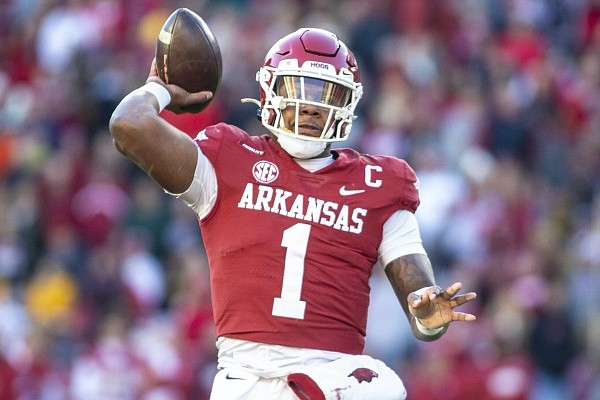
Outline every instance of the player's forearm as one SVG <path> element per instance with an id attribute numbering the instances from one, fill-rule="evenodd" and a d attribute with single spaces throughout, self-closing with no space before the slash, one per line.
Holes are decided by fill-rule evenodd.
<path id="1" fill-rule="evenodd" d="M 421 288 L 435 285 L 435 281 L 432 267 L 428 257 L 424 254 L 409 254 L 395 259 L 386 266 L 385 271 L 390 282 L 403 308 L 408 312 L 407 298 L 408 294 Z"/>
<path id="2" fill-rule="evenodd" d="M 445 332 L 446 328 L 434 334 L 427 335 L 418 329 L 415 317 L 410 314 L 408 307 L 408 302 L 407 298 L 410 293 L 425 287 L 435 286 L 435 281 L 432 266 L 427 256 L 423 254 L 411 254 L 405 256 L 399 257 L 388 264 L 385 269 L 386 274 L 401 305 L 406 315 L 412 329 L 414 336 L 423 341 L 430 341 L 435 340 L 442 336 Z"/>

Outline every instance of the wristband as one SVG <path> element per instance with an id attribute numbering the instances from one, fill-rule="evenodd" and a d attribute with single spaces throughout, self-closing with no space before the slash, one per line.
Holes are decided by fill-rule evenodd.
<path id="1" fill-rule="evenodd" d="M 433 336 L 441 332 L 444 328 L 444 326 L 436 328 L 431 329 L 426 327 L 420 323 L 419 319 L 415 317 L 415 321 L 417 329 L 422 333 L 425 335 L 429 336 Z"/>
<path id="2" fill-rule="evenodd" d="M 145 91 L 154 95 L 157 100 L 159 104 L 159 113 L 171 102 L 171 97 L 169 91 L 163 86 L 155 82 L 149 82 L 140 88 L 140 89 Z"/>
<path id="3" fill-rule="evenodd" d="M 419 296 L 421 296 L 428 290 L 432 287 L 438 287 L 441 291 L 441 288 L 439 286 L 435 285 L 433 286 L 423 287 L 413 292 Z"/>

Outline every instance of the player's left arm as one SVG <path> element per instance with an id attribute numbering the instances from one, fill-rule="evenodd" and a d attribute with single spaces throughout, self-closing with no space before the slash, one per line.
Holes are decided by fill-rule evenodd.
<path id="1" fill-rule="evenodd" d="M 414 335 L 422 341 L 433 341 L 442 336 L 447 330 L 450 323 L 454 321 L 473 321 L 477 318 L 471 314 L 455 311 L 455 308 L 476 298 L 476 293 L 470 292 L 465 294 L 457 295 L 462 287 L 461 282 L 456 282 L 443 290 L 435 284 L 433 270 L 429 259 L 426 254 L 409 254 L 397 258 L 388 263 L 385 268 L 386 274 L 403 309 L 409 321 Z"/>

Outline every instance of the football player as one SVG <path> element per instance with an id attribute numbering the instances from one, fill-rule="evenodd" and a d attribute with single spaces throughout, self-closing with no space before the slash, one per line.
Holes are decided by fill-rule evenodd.
<path id="1" fill-rule="evenodd" d="M 210 100 L 212 92 L 191 93 L 159 80 L 154 60 L 147 84 L 127 95 L 115 110 L 109 126 L 117 149 L 133 160 L 167 192 L 185 202 L 197 214 L 210 265 L 212 303 L 216 327 L 219 369 L 213 384 L 212 399 L 403 399 L 407 396 L 401 378 L 382 362 L 363 354 L 372 269 L 379 260 L 387 275 L 416 338 L 427 342 L 441 338 L 453 321 L 474 321 L 476 316 L 454 310 L 459 306 L 476 298 L 476 293 L 459 294 L 461 282 L 443 289 L 436 285 L 432 267 L 423 247 L 414 213 L 419 204 L 417 176 L 405 161 L 393 157 L 365 155 L 351 149 L 331 149 L 332 143 L 347 140 L 362 92 L 358 65 L 350 49 L 333 34 L 322 29 L 304 28 L 285 36 L 271 48 L 257 74 L 261 100 L 252 100 L 260 107 L 260 119 L 269 134 L 251 135 L 237 127 L 222 123 L 204 129 L 194 140 L 162 119 L 158 113 L 165 108 L 179 113 L 182 107 Z"/>

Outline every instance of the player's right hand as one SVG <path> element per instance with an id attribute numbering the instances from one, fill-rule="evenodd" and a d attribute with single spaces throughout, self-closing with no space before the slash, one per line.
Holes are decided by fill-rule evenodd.
<path id="1" fill-rule="evenodd" d="M 184 89 L 176 85 L 166 83 L 160 78 L 157 69 L 156 58 L 154 58 L 152 62 L 150 72 L 146 82 L 155 82 L 163 86 L 168 90 L 171 97 L 171 102 L 167 105 L 166 109 L 178 114 L 189 112 L 184 108 L 204 103 L 212 99 L 213 93 L 209 91 L 204 91 L 193 93 L 189 93 Z"/>

